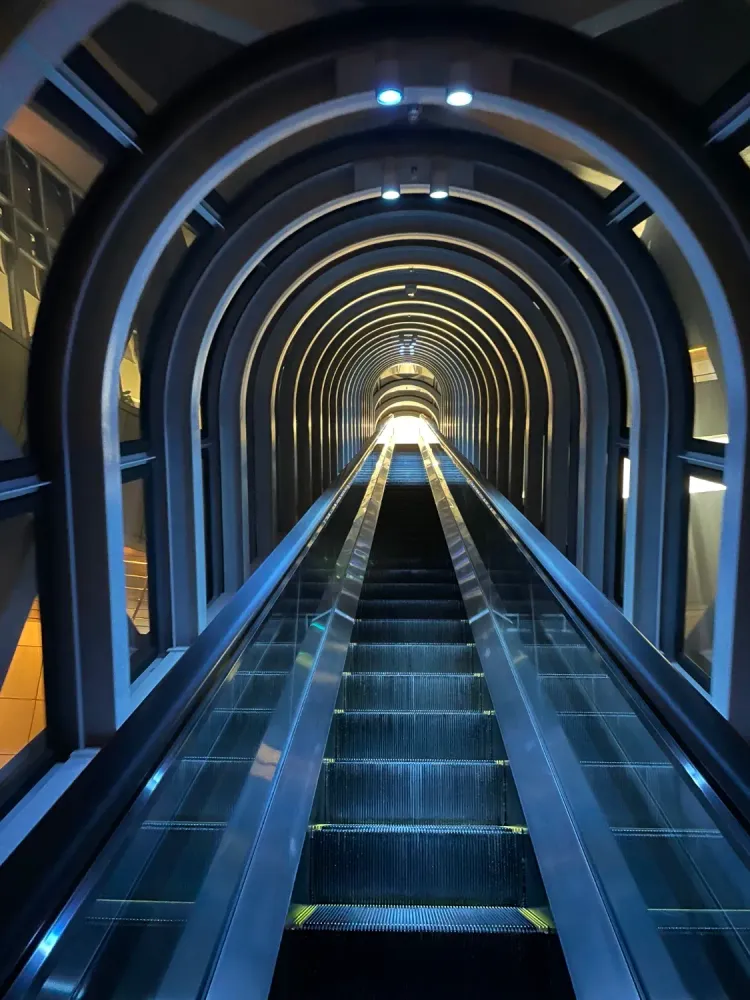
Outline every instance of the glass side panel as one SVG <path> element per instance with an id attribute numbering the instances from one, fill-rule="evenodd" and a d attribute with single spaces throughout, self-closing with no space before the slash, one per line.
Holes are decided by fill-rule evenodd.
<path id="1" fill-rule="evenodd" d="M 41 623 L 37 593 L 33 513 L 21 513 L 0 520 L 0 619 L 2 626 L 0 633 L 0 770 L 6 765 L 45 728 L 45 712 Z"/>
<path id="2" fill-rule="evenodd" d="M 713 626 L 723 508 L 726 489 L 723 484 L 695 476 L 689 476 L 688 530 L 683 653 L 710 679 L 713 651 Z"/>
<path id="3" fill-rule="evenodd" d="M 220 849 L 238 851 L 227 826 L 255 767 L 268 768 L 275 752 L 265 744 L 270 726 L 286 728 L 286 741 L 302 693 L 299 666 L 303 645 L 314 627 L 321 601 L 367 484 L 367 475 L 359 476 L 319 534 L 269 612 L 229 662 L 224 675 L 180 737 L 170 757 L 157 770 L 92 871 L 87 895 L 62 933 L 51 928 L 40 950 L 49 954 L 23 990 L 25 997 L 49 996 L 63 989 L 69 994 L 137 1000 L 159 996 L 159 987 L 173 957 Z M 240 879 L 245 856 L 235 858 Z"/>
<path id="4" fill-rule="evenodd" d="M 750 972 L 750 855 L 742 833 L 731 841 L 711 816 L 695 782 L 678 763 L 654 717 L 618 671 L 576 627 L 515 540 L 465 480 L 441 448 L 433 449 L 494 585 L 493 603 L 497 622 L 520 643 L 525 655 L 513 665 L 531 700 L 542 706 L 556 733 L 562 733 L 614 835 L 620 853 L 686 985 L 684 995 L 702 1000 L 719 996 L 746 998 Z"/>

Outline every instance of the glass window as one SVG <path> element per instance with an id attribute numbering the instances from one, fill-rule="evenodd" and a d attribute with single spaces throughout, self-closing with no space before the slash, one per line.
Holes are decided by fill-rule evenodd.
<path id="1" fill-rule="evenodd" d="M 41 199 L 36 161 L 33 155 L 16 142 L 11 142 L 11 159 L 13 190 L 13 203 L 15 208 L 31 220 L 41 226 L 42 222 Z"/>
<path id="2" fill-rule="evenodd" d="M 8 148 L 8 142 L 5 136 L 0 139 L 0 196 L 10 200 L 11 196 L 10 174 L 8 157 L 9 153 Z"/>
<path id="3" fill-rule="evenodd" d="M 26 220 L 19 216 L 16 219 L 16 233 L 17 245 L 30 256 L 42 264 L 47 264 L 47 252 L 45 239 L 41 230 L 30 225 Z"/>
<path id="4" fill-rule="evenodd" d="M 6 205 L 0 202 L 0 231 L 12 240 L 14 235 L 13 220 L 13 214 L 10 208 Z"/>
<path id="5" fill-rule="evenodd" d="M 45 223 L 47 234 L 52 240 L 59 241 L 72 215 L 71 195 L 68 187 L 48 171 L 42 168 L 42 188 L 44 207 Z"/>
<path id="6" fill-rule="evenodd" d="M 147 493 L 145 480 L 141 478 L 124 482 L 122 489 L 125 544 L 124 553 L 126 580 L 126 603 L 131 661 L 131 678 L 135 679 L 145 668 L 154 655 L 151 612 L 149 598 L 149 581 L 147 545 L 146 500 Z"/>
<path id="7" fill-rule="evenodd" d="M 714 615 L 717 581 L 720 539 L 725 488 L 722 483 L 695 476 L 689 476 L 689 503 L 683 652 L 709 679 L 711 671 L 713 646 Z"/>
<path id="8" fill-rule="evenodd" d="M 15 268 L 15 274 L 28 336 L 33 336 L 34 329 L 42 292 L 43 276 L 43 271 L 29 260 L 25 255 L 18 253 Z"/>
<path id="9" fill-rule="evenodd" d="M 36 581 L 33 514 L 25 513 L 0 520 L 0 769 L 5 765 L 45 728 L 45 713 L 41 627 Z"/>
<path id="10" fill-rule="evenodd" d="M 12 251 L 8 244 L 4 240 L 0 240 L 0 323 L 9 329 L 13 329 L 13 320 L 11 302 L 10 269 L 8 259 Z"/>
<path id="11" fill-rule="evenodd" d="M 121 393 L 124 401 L 139 409 L 141 398 L 141 384 L 140 365 L 137 347 L 137 332 L 134 328 L 127 343 L 120 367 L 120 377 Z"/>

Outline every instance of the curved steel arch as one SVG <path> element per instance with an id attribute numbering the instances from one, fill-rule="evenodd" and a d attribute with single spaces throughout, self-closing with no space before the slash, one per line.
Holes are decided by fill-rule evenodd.
<path id="1" fill-rule="evenodd" d="M 117 497 L 116 366 L 125 344 L 135 289 L 142 287 L 160 246 L 192 204 L 234 165 L 292 126 L 291 107 L 284 124 L 274 128 L 256 117 L 267 110 L 258 93 L 263 75 L 277 69 L 281 56 L 292 63 L 295 42 L 305 51 L 296 66 L 326 59 L 334 40 L 307 25 L 304 35 L 285 36 L 259 48 L 252 67 L 237 68 L 204 93 L 203 120 L 188 131 L 190 140 L 222 154 L 219 164 L 206 167 L 206 157 L 186 155 L 187 135 L 154 143 L 132 172 L 145 186 L 122 213 L 121 192 L 99 193 L 101 214 L 89 237 L 78 225 L 81 273 L 97 262 L 84 281 L 65 283 L 53 272 L 41 310 L 32 361 L 30 407 L 33 441 L 59 500 L 56 538 L 69 557 L 60 582 L 70 573 L 76 582 L 69 600 L 90 599 L 94 608 L 106 593 L 104 611 L 121 607 L 125 581 L 111 575 L 123 545 L 117 510 L 104 509 L 81 525 L 92 483 L 105 498 Z M 549 52 L 525 32 L 525 23 L 482 11 L 462 11 L 460 20 L 442 11 L 430 26 L 431 35 L 494 42 L 493 32 L 502 33 L 503 48 L 523 64 L 524 72 L 512 74 L 512 96 L 478 90 L 474 101 L 479 110 L 505 109 L 575 139 L 617 169 L 665 219 L 698 277 L 717 329 L 727 379 L 730 432 L 715 663 L 727 662 L 746 645 L 737 609 L 743 605 L 736 555 L 744 566 L 750 549 L 750 518 L 742 520 L 742 502 L 749 474 L 747 458 L 748 358 L 750 347 L 737 333 L 749 319 L 743 279 L 750 259 L 750 220 L 742 200 L 741 167 L 699 148 L 694 138 L 678 131 L 652 95 L 642 97 L 635 82 L 628 94 L 636 109 L 631 108 L 609 67 L 588 65 L 585 42 L 568 40 L 574 54 Z M 641 602 L 654 595 L 648 575 L 659 578 L 665 547 L 663 522 L 639 525 L 632 514 L 641 552 L 651 547 L 659 556 L 638 566 L 632 539 L 628 545 L 629 603 L 637 590 Z M 295 125 L 306 115 L 319 119 L 372 104 L 372 95 L 341 97 L 313 86 L 312 74 L 308 86 L 298 76 L 294 84 L 300 97 Z M 637 422 L 633 427 L 638 461 L 668 466 L 675 451 L 667 433 L 645 435 Z M 379 36 L 379 21 L 356 17 L 338 22 L 347 38 L 336 51 L 344 52 L 351 43 L 372 44 Z M 161 225 L 152 231 L 147 211 L 140 217 L 138 201 L 147 210 L 151 193 L 169 187 L 174 200 Z M 83 631 L 69 649 L 72 661 L 102 662 L 98 638 Z M 105 555 L 101 565 L 72 557 L 71 546 L 86 533 Z M 60 331 L 60 350 L 70 361 L 64 365 L 36 362 L 55 328 Z M 124 624 L 98 630 L 118 663 L 125 647 Z M 86 414 L 89 431 L 68 407 L 70 398 L 81 399 L 93 381 L 95 407 Z M 43 429 L 50 410 L 59 413 L 61 431 L 46 441 Z M 630 513 L 643 510 L 643 480 L 636 475 Z M 114 332 L 105 346 L 86 341 L 81 330 Z M 389 19 L 387 35 L 404 38 L 410 32 L 398 16 Z M 253 145 L 229 134 L 239 120 L 254 132 Z M 669 507 L 666 477 L 663 488 L 647 498 L 654 507 Z M 429 104 L 439 94 L 413 86 L 409 96 Z M 652 636 L 660 614 L 643 610 L 643 626 Z M 81 448 L 77 456 L 64 450 L 71 439 Z M 721 695 L 728 711 L 729 688 L 723 679 Z M 166 165 L 180 167 L 165 184 Z M 646 411 L 646 394 L 636 401 Z M 216 142 L 205 142 L 209 127 Z"/>

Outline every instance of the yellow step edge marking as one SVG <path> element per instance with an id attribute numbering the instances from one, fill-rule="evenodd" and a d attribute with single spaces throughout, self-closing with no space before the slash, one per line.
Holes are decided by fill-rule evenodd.
<path id="1" fill-rule="evenodd" d="M 519 912 L 539 930 L 549 932 L 555 930 L 555 926 L 550 913 L 545 910 L 521 907 Z"/>
<path id="2" fill-rule="evenodd" d="M 287 920 L 287 924 L 291 923 L 298 927 L 302 926 L 310 916 L 314 913 L 317 908 L 317 904 L 293 904 L 288 911 Z"/>

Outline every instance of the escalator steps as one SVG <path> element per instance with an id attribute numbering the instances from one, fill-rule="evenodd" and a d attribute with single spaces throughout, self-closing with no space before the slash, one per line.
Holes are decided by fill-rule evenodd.
<path id="1" fill-rule="evenodd" d="M 411 760 L 505 760 L 506 754 L 494 715 L 471 712 L 374 712 L 342 712 L 334 715 L 325 756 L 329 758 L 355 760 L 370 759 Z"/>
<path id="2" fill-rule="evenodd" d="M 353 673 L 370 671 L 437 674 L 441 672 L 456 673 L 471 673 L 482 670 L 474 644 L 436 643 L 379 643 L 357 642 L 350 646 L 345 669 Z"/>
<path id="3" fill-rule="evenodd" d="M 326 904 L 292 905 L 287 920 L 287 927 L 291 929 L 338 931 L 371 931 L 471 933 L 534 933 L 554 930 L 551 915 L 547 909 L 492 906 L 368 905 Z"/>
<path id="4" fill-rule="evenodd" d="M 428 618 L 434 621 L 441 619 L 461 619 L 464 612 L 464 607 L 462 601 L 454 599 L 417 599 L 403 597 L 395 600 L 371 599 L 360 600 L 357 612 L 359 619 L 413 619 Z"/>
<path id="5" fill-rule="evenodd" d="M 308 902 L 401 904 L 428 901 L 436 904 L 515 905 L 544 905 L 544 897 L 528 835 L 524 828 L 473 826 L 329 824 L 310 828 L 300 869 L 302 878 L 307 878 L 307 897 Z"/>
<path id="6" fill-rule="evenodd" d="M 435 676 L 427 674 L 379 673 L 345 675 L 341 688 L 337 707 L 346 710 L 372 709 L 377 710 L 449 710 L 474 711 L 489 710 L 492 706 L 482 675 L 442 673 Z"/>
<path id="7" fill-rule="evenodd" d="M 485 761 L 326 761 L 323 766 L 312 823 L 406 823 L 523 825 L 523 818 L 514 785 L 507 766 L 503 762 Z"/>
<path id="8" fill-rule="evenodd" d="M 303 927 L 284 934 L 270 1000 L 418 1000 L 498 995 L 504 1000 L 573 1000 L 560 945 L 555 934 L 516 932 L 509 926 L 506 933 L 456 932 L 433 931 L 429 932 L 334 930 L 324 933 Z"/>
<path id="9" fill-rule="evenodd" d="M 474 640 L 468 621 L 457 619 L 431 619 L 358 619 L 354 627 L 351 642 L 424 643 L 470 643 Z"/>

